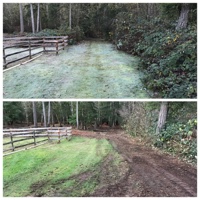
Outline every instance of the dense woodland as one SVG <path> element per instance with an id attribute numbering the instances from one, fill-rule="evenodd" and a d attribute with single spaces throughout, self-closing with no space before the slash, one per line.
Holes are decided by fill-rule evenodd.
<path id="1" fill-rule="evenodd" d="M 125 130 L 127 134 L 129 134 L 134 137 L 139 137 L 144 141 L 156 147 L 165 149 L 173 153 L 178 153 L 181 157 L 185 157 L 196 162 L 197 146 L 197 106 L 196 102 L 126 102 L 4 102 L 3 108 L 4 128 L 21 127 L 38 127 L 42 126 L 46 127 L 51 126 L 72 126 L 76 128 L 92 131 L 93 130 L 115 128 L 121 128 Z"/>
<path id="2" fill-rule="evenodd" d="M 79 4 L 75 3 L 71 4 L 61 3 L 18 4 L 4 3 L 3 10 L 3 29 L 4 33 L 15 35 L 36 36 L 63 35 L 69 35 L 71 38 L 69 43 L 74 44 L 88 38 L 99 38 L 107 40 L 115 44 L 117 49 L 121 50 L 140 57 L 140 64 L 137 68 L 144 72 L 143 82 L 146 88 L 153 91 L 155 97 L 174 98 L 196 98 L 197 86 L 197 4 L 181 3 L 170 3 L 166 4 L 145 3 L 147 4 L 137 3 L 120 4 L 114 3 L 85 3 Z"/>

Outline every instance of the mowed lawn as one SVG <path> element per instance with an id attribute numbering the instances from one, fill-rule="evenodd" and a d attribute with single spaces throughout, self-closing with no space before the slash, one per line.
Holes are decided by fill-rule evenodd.
<path id="1" fill-rule="evenodd" d="M 81 173 L 90 171 L 94 173 L 96 168 L 109 153 L 115 155 L 115 160 L 120 160 L 119 156 L 113 149 L 107 140 L 102 139 L 100 140 L 77 137 L 73 137 L 71 141 L 62 140 L 60 144 L 55 143 L 43 145 L 34 149 L 22 151 L 5 157 L 3 159 L 3 191 L 4 197 L 16 197 L 39 196 L 82 196 L 85 194 L 92 193 L 97 186 L 97 182 L 94 180 L 87 179 L 78 183 L 75 177 Z M 78 189 L 73 190 L 77 185 L 78 184 Z"/>
<path id="2" fill-rule="evenodd" d="M 64 50 L 60 51 L 58 56 L 52 53 L 45 54 L 33 61 L 10 70 L 3 73 L 3 97 L 8 98 L 85 98 L 148 98 L 150 95 L 143 86 L 140 79 L 141 79 L 143 75 L 138 69 L 139 62 L 138 58 L 120 51 L 116 50 L 115 46 L 109 43 L 101 41 L 87 41 L 73 46 L 69 46 Z"/>

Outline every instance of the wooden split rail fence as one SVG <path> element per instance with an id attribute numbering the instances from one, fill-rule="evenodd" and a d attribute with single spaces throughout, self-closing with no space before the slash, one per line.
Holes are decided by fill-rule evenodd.
<path id="1" fill-rule="evenodd" d="M 56 140 L 57 140 L 59 144 L 62 139 L 66 139 L 70 140 L 72 135 L 72 127 L 50 127 L 46 128 L 39 128 L 19 129 L 4 129 L 3 132 L 3 137 L 5 142 L 3 143 L 4 149 L 3 147 L 3 152 L 13 152 L 17 150 L 27 146 L 28 147 L 24 149 L 32 148 L 41 144 L 43 144 L 49 141 Z M 23 141 L 27 141 L 25 140 L 29 141 L 24 143 Z"/>
<path id="2" fill-rule="evenodd" d="M 64 50 L 64 49 L 68 44 L 68 36 L 52 36 L 50 37 L 24 37 L 8 38 L 4 38 L 3 40 L 4 44 L 3 49 L 3 68 L 6 69 L 9 64 L 19 61 L 26 58 L 32 59 L 32 57 L 36 55 L 45 52 L 43 53 L 50 52 L 55 52 L 57 56 L 60 50 Z M 11 48 L 24 48 L 26 49 L 16 51 L 12 53 L 6 53 L 6 49 L 10 49 Z M 19 54 L 27 52 L 28 52 L 28 54 L 21 56 L 23 57 L 12 59 L 8 59 L 8 57 Z M 37 50 L 36 53 L 32 51 Z"/>

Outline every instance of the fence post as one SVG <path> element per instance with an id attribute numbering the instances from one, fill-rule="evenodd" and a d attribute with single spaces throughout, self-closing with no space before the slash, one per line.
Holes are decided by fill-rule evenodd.
<path id="1" fill-rule="evenodd" d="M 63 51 L 65 47 L 65 38 L 63 36 Z"/>
<path id="2" fill-rule="evenodd" d="M 29 38 L 29 59 L 31 59 L 31 42 Z"/>
<path id="3" fill-rule="evenodd" d="M 50 142 L 50 139 L 48 130 L 47 129 L 47 134 L 48 142 Z"/>
<path id="4" fill-rule="evenodd" d="M 45 38 L 43 38 L 43 51 L 45 54 L 46 49 L 45 51 Z"/>
<path id="5" fill-rule="evenodd" d="M 56 55 L 58 55 L 58 40 L 56 43 Z"/>
<path id="6" fill-rule="evenodd" d="M 58 143 L 60 143 L 60 130 L 58 130 Z"/>
<path id="7" fill-rule="evenodd" d="M 67 141 L 68 139 L 67 128 L 66 130 L 65 128 L 66 135 L 65 133 L 66 139 Z"/>
<path id="8" fill-rule="evenodd" d="M 14 146 L 13 139 L 12 132 L 10 132 L 10 136 L 12 148 L 12 151 L 14 151 L 15 147 Z"/>
<path id="9" fill-rule="evenodd" d="M 6 60 L 5 49 L 3 46 L 3 56 L 4 64 L 3 65 L 5 70 L 7 67 Z"/>
<path id="10" fill-rule="evenodd" d="M 36 139 L 35 134 L 35 130 L 33 131 L 34 139 L 34 145 L 36 145 Z"/>

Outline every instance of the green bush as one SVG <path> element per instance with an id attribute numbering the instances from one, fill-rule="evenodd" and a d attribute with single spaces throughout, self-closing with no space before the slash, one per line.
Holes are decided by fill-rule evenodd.
<path id="1" fill-rule="evenodd" d="M 115 35 L 111 34 L 112 38 L 119 49 L 140 57 L 140 65 L 139 67 L 145 74 L 142 80 L 146 88 L 160 94 L 159 97 L 170 98 L 196 98 L 197 94 L 197 27 L 194 25 L 185 29 L 180 31 L 176 31 L 174 22 L 169 23 L 160 18 L 156 18 L 150 21 L 144 19 L 136 20 L 127 13 L 121 13 L 118 17 L 118 22 L 117 20 Z"/>
<path id="2" fill-rule="evenodd" d="M 38 37 L 47 36 L 64 36 L 68 35 L 70 38 L 69 44 L 75 44 L 83 39 L 84 35 L 83 31 L 82 30 L 79 26 L 77 26 L 70 30 L 67 26 L 62 26 L 58 29 L 43 29 L 43 30 L 39 32 L 34 34 L 32 33 L 31 33 L 26 36 L 34 36 Z"/>
<path id="3" fill-rule="evenodd" d="M 185 124 L 176 124 L 178 123 L 173 124 L 173 123 L 166 126 L 166 129 L 161 132 L 161 133 L 154 144 L 157 147 L 161 147 L 172 153 L 178 154 L 181 157 L 193 162 L 196 162 L 197 150 L 197 142 L 195 132 L 196 132 L 197 124 L 197 120 L 195 119 L 191 119 Z"/>
<path id="4" fill-rule="evenodd" d="M 74 126 L 76 125 L 76 114 L 74 114 L 70 116 L 68 120 L 68 123 Z"/>
<path id="5" fill-rule="evenodd" d="M 58 32 L 58 30 L 54 29 L 43 29 L 43 30 L 39 32 L 34 34 L 32 33 L 31 33 L 27 36 L 34 36 L 38 37 L 47 36 L 60 36 Z"/>
<path id="6" fill-rule="evenodd" d="M 73 41 L 72 39 L 70 43 L 71 44 L 73 44 L 80 41 L 84 38 L 84 33 L 82 29 L 78 26 L 75 27 L 71 29 L 70 30 L 68 26 L 61 26 L 58 31 L 61 35 L 69 35 L 71 39 L 73 38 Z"/>
<path id="7" fill-rule="evenodd" d="M 144 83 L 148 83 L 147 88 L 161 93 L 162 97 L 175 98 L 195 98 L 197 93 L 197 50 L 196 29 L 188 29 L 182 32 L 170 31 L 165 37 L 163 33 L 157 34 L 153 33 L 145 37 L 144 43 L 145 41 L 147 47 L 141 55 L 142 64 L 146 70 L 146 74 L 143 80 Z"/>

